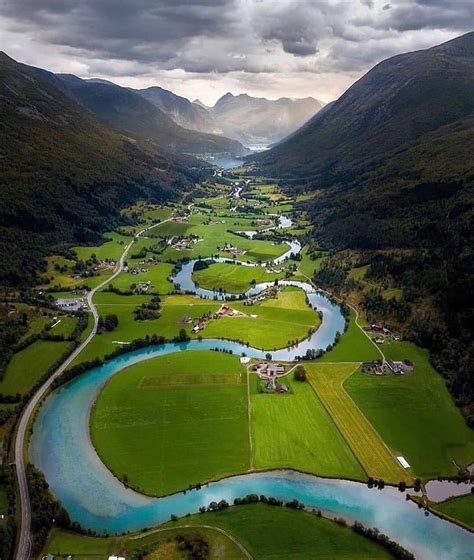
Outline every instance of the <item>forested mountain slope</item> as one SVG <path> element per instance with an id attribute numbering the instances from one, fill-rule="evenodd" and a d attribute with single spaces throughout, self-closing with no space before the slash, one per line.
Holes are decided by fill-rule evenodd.
<path id="1" fill-rule="evenodd" d="M 185 153 L 196 154 L 222 152 L 231 152 L 235 154 L 245 154 L 245 149 L 239 142 L 222 136 L 200 132 L 183 128 L 157 106 L 134 91 L 111 83 L 103 83 L 95 81 L 86 81 L 71 75 L 59 75 L 66 89 L 71 92 L 75 99 L 100 118 L 114 127 L 155 143 L 163 150 L 175 153 Z"/>
<path id="2" fill-rule="evenodd" d="M 35 69 L 18 63 L 0 52 L 0 284 L 15 284 L 32 282 L 44 255 L 50 251 L 63 249 L 67 244 L 97 240 L 100 234 L 117 223 L 120 208 L 142 197 L 164 200 L 174 196 L 184 186 L 191 184 L 195 178 L 186 168 L 154 150 L 147 150 L 135 140 L 112 129 L 101 122 Z"/>
<path id="3" fill-rule="evenodd" d="M 366 252 L 364 258 L 381 277 L 391 277 L 403 287 L 411 312 L 408 331 L 413 339 L 430 348 L 433 362 L 448 378 L 448 384 L 467 414 L 474 414 L 474 308 L 471 295 L 474 273 L 474 32 L 433 48 L 397 56 L 380 63 L 344 93 L 330 108 L 277 147 L 256 157 L 262 172 L 286 178 L 288 186 L 318 191 L 310 206 L 318 241 L 332 250 L 349 249 Z M 432 300 L 431 310 L 420 304 Z"/>

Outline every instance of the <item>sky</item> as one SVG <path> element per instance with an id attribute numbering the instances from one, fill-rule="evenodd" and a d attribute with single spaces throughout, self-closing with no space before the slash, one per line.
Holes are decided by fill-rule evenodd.
<path id="1" fill-rule="evenodd" d="M 141 88 L 158 85 L 193 100 L 198 98 L 210 106 L 227 91 L 271 98 L 312 96 L 326 102 L 335 99 L 356 80 L 377 63 L 396 54 L 430 47 L 474 29 L 474 0 L 130 0 L 0 0 L 0 49 L 18 61 L 59 72 L 72 73 L 83 78 L 100 77 L 128 87 Z"/>

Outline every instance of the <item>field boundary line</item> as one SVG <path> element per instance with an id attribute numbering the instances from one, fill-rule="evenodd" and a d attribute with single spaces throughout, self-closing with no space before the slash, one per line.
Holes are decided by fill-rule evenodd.
<path id="1" fill-rule="evenodd" d="M 349 441 L 346 436 L 344 432 L 339 425 L 333 415 L 331 411 L 324 400 L 319 394 L 316 388 L 313 383 L 309 379 L 309 384 L 315 396 L 320 402 L 328 415 L 332 421 L 337 430 L 348 447 L 359 465 L 367 477 L 369 474 Z M 343 362 L 346 364 L 357 364 L 357 367 L 359 367 L 360 362 Z M 331 364 L 336 364 L 339 362 L 331 362 Z M 350 375 L 356 371 L 355 369 Z"/>

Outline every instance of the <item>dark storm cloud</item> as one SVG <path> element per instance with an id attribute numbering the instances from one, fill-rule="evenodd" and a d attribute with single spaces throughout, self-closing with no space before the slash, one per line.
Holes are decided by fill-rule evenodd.
<path id="1" fill-rule="evenodd" d="M 166 79 L 195 80 L 201 84 L 206 79 L 211 92 L 217 80 L 237 80 L 244 88 L 251 82 L 254 91 L 259 80 L 267 88 L 280 89 L 282 84 L 288 84 L 287 95 L 300 95 L 302 87 L 310 91 L 315 80 L 332 96 L 382 59 L 399 53 L 428 47 L 452 38 L 468 30 L 474 19 L 473 0 L 0 0 L 0 48 L 28 63 L 85 76 L 99 75 L 136 84 L 149 82 L 156 76 Z"/>

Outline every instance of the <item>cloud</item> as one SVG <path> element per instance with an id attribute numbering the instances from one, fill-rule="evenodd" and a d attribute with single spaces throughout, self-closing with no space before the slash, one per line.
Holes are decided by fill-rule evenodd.
<path id="1" fill-rule="evenodd" d="M 231 86 L 233 92 L 248 90 L 258 95 L 313 95 L 328 100 L 337 95 L 352 81 L 384 58 L 403 52 L 427 47 L 451 38 L 467 30 L 474 18 L 472 0 L 462 0 L 351 0 L 43 0 L 0 0 L 0 48 L 19 60 L 56 71 L 73 72 L 85 77 L 97 76 L 127 84 L 172 84 L 182 94 L 196 91 L 194 97 L 204 97 L 208 102 Z"/>

